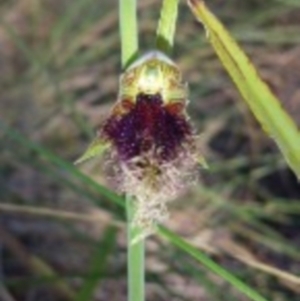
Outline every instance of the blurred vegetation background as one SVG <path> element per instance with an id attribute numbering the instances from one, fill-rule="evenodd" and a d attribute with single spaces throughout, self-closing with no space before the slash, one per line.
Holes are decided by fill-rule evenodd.
<path id="1" fill-rule="evenodd" d="M 120 45 L 118 29 L 118 1 L 100 0 L 1 0 L 0 5 L 0 145 L 0 301 L 126 300 L 126 257 L 124 213 L 88 181 L 71 170 L 66 170 L 59 157 L 71 163 L 80 155 L 95 135 L 96 130 L 116 100 L 120 71 Z M 167 226 L 207 252 L 218 262 L 273 301 L 299 301 L 300 286 L 300 185 L 286 165 L 271 139 L 264 134 L 242 101 L 205 38 L 205 34 L 182 0 L 177 29 L 174 59 L 180 66 L 190 87 L 189 113 L 201 136 L 203 153 L 210 165 L 210 170 L 201 171 L 201 182 L 171 206 L 171 217 Z M 287 110 L 300 126 L 300 0 L 230 0 L 207 0 L 207 4 L 226 25 L 244 48 Z M 199 301 L 218 300 L 242 301 L 247 299 L 218 277 L 206 270 L 186 255 L 157 237 L 151 237 L 147 243 L 147 300 Z M 141 48 L 145 51 L 153 48 L 161 0 L 139 0 L 139 23 Z M 103 175 L 104 160 L 95 159 L 81 167 L 82 171 L 104 186 L 107 181 Z"/>

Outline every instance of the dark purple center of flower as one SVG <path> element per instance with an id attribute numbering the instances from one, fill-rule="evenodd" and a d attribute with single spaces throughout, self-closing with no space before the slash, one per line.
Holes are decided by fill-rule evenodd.
<path id="1" fill-rule="evenodd" d="M 119 155 L 122 160 L 127 160 L 140 155 L 149 151 L 153 151 L 155 158 L 167 161 L 173 159 L 181 148 L 183 143 L 189 134 L 191 134 L 191 128 L 183 113 L 176 113 L 168 107 L 173 105 L 164 105 L 160 94 L 153 95 L 141 94 L 137 95 L 136 103 L 133 108 L 129 110 L 126 114 L 120 116 L 116 115 L 112 115 L 105 123 L 103 129 L 103 135 L 109 139 L 115 147 Z"/>

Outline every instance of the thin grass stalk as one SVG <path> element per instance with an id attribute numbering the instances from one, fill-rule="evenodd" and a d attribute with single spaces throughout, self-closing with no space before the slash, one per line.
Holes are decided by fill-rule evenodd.
<path id="1" fill-rule="evenodd" d="M 127 241 L 128 251 L 127 255 L 128 277 L 128 301 L 141 301 L 145 300 L 145 243 L 144 239 L 140 239 L 134 243 L 132 243 L 142 230 L 132 224 L 132 221 L 135 214 L 135 208 L 133 200 L 128 195 L 126 197 L 127 234 Z M 121 46 L 121 54 L 122 68 L 125 69 L 134 59 L 138 51 L 138 40 L 137 19 L 136 10 L 137 12 L 136 0 L 119 0 L 119 7 L 120 28 Z"/>
<path id="2" fill-rule="evenodd" d="M 238 290 L 251 299 L 249 300 L 258 301 L 269 301 L 260 295 L 257 291 L 246 284 L 238 278 L 217 264 L 207 256 L 196 248 L 191 245 L 178 236 L 174 234 L 166 228 L 160 227 L 159 230 L 159 234 L 164 237 L 168 239 L 171 243 L 179 247 L 202 264 L 211 271 L 220 276 L 224 279 L 230 283 Z"/>

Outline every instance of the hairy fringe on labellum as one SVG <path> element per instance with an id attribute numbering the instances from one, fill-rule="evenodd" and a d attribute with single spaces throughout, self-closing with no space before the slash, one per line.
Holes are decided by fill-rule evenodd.
<path id="1" fill-rule="evenodd" d="M 198 160 L 197 137 L 186 113 L 187 97 L 187 86 L 182 82 L 180 70 L 168 57 L 157 51 L 153 51 L 144 56 L 130 67 L 121 77 L 119 98 L 110 115 L 106 120 L 99 131 L 99 138 L 109 142 L 111 146 L 109 155 L 115 180 L 120 191 L 132 197 L 136 207 L 136 213 L 133 220 L 134 224 L 142 227 L 144 237 L 155 231 L 155 226 L 165 220 L 168 215 L 166 204 L 182 193 L 188 186 L 196 181 Z"/>

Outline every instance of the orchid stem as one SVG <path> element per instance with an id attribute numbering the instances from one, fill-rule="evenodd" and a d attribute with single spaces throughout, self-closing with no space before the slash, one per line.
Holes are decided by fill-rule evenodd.
<path id="1" fill-rule="evenodd" d="M 131 197 L 126 196 L 127 233 L 127 242 L 128 250 L 127 254 L 128 276 L 128 301 L 145 301 L 145 243 L 144 239 L 135 240 L 141 234 L 141 229 L 132 224 L 136 209 L 134 201 Z M 120 27 L 121 47 L 121 54 L 122 68 L 126 69 L 134 59 L 138 51 L 138 41 L 137 18 L 137 9 L 136 0 L 119 0 Z"/>
<path id="2" fill-rule="evenodd" d="M 128 273 L 128 301 L 145 301 L 145 242 L 144 238 L 136 239 L 141 233 L 141 229 L 138 227 L 132 224 L 132 221 L 136 210 L 134 202 L 130 197 L 126 196 L 126 202 L 127 224 L 127 239 L 128 251 L 127 255 Z"/>

